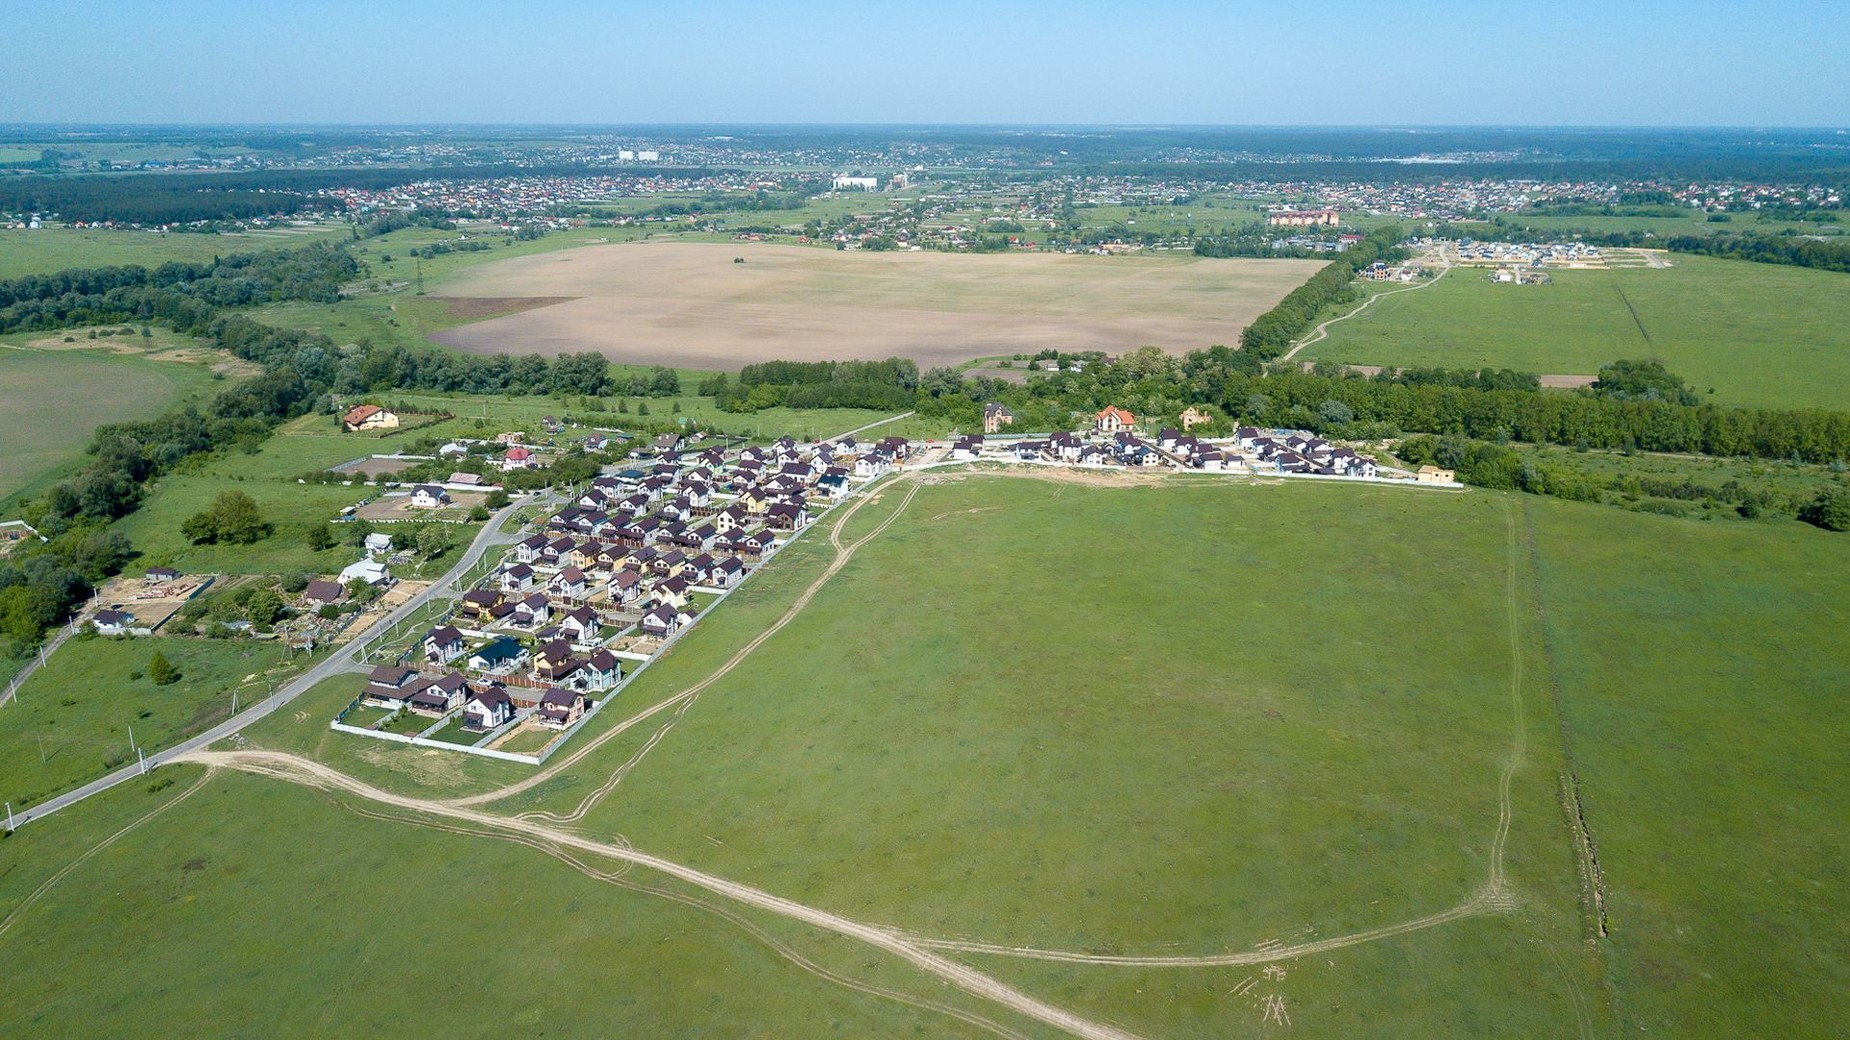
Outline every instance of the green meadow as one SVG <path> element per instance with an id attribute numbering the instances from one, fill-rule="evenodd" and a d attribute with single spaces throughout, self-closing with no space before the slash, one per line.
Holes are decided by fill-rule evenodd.
<path id="1" fill-rule="evenodd" d="M 81 463 L 93 429 L 107 422 L 153 417 L 177 402 L 201 398 L 217 390 L 209 364 L 152 358 L 135 346 L 125 353 L 107 349 L 38 349 L 21 345 L 46 335 L 29 336 L 11 336 L 0 342 L 0 402 L 4 402 L 7 422 L 0 434 L 0 505 L 43 488 Z M 124 344 L 139 345 L 141 337 L 121 337 Z M 86 343 L 82 329 L 71 334 Z"/>
<path id="2" fill-rule="evenodd" d="M 20 809 L 134 760 L 129 731 L 143 750 L 159 750 L 230 716 L 233 689 L 240 690 L 244 706 L 268 695 L 270 684 L 282 674 L 285 653 L 280 644 L 245 640 L 213 640 L 156 636 L 138 639 L 97 637 L 68 643 L 18 689 L 18 699 L 0 708 L 0 798 Z M 179 672 L 178 681 L 159 687 L 144 673 L 155 652 L 164 655 Z"/>
<path id="3" fill-rule="evenodd" d="M 1552 285 L 1524 286 L 1491 283 L 1486 269 L 1457 268 L 1431 287 L 1386 297 L 1356 317 L 1330 326 L 1328 338 L 1306 348 L 1298 357 L 1366 365 L 1510 368 L 1548 374 L 1595 374 L 1601 364 L 1624 358 L 1657 358 L 1720 404 L 1771 407 L 1844 407 L 1850 380 L 1850 278 L 1833 272 L 1675 254 L 1670 269 L 1552 270 Z"/>
<path id="4" fill-rule="evenodd" d="M 1850 669 L 1835 644 L 1850 618 L 1836 593 L 1850 578 L 1850 540 L 1795 524 L 1704 523 L 1516 495 L 1188 479 L 1151 486 L 1100 487 L 974 474 L 921 488 L 894 482 L 845 523 L 844 541 L 872 536 L 792 621 L 681 713 L 663 712 L 491 812 L 571 811 L 623 766 L 623 780 L 571 828 L 911 936 L 1120 956 L 1247 956 L 1248 963 L 1165 967 L 1067 963 L 968 951 L 946 954 L 1068 1010 L 1145 1037 L 1267 1034 L 1275 1004 L 1302 1036 L 1825 1035 L 1843 1018 L 1842 891 L 1850 851 L 1836 822 L 1835 781 L 1850 765 L 1832 724 Z M 685 889 L 639 867 L 600 880 L 539 849 L 415 826 L 429 819 L 265 778 L 226 774 L 72 869 L 0 931 L 0 951 L 34 965 L 0 997 L 0 1029 L 60 1035 L 110 1035 L 134 1015 L 164 1013 L 194 1036 L 323 1032 L 425 1029 L 469 1037 L 519 1027 L 547 1033 L 964 1035 L 974 1012 L 1013 1036 L 1059 1035 L 866 948 Z M 533 770 L 331 734 L 324 721 L 354 693 L 358 678 L 335 680 L 245 733 L 252 744 L 311 755 L 374 785 L 427 798 L 490 790 Z M 824 527 L 794 544 L 611 705 L 592 734 L 705 679 L 814 583 L 834 556 Z M 127 821 L 189 789 L 199 771 L 172 767 L 158 792 L 133 784 L 0 843 L 0 915 Z M 490 1001 L 473 979 L 512 978 L 558 964 L 631 981 L 554 1000 L 517 986 Z M 1263 950 L 1324 944 L 1268 962 Z"/>
<path id="5" fill-rule="evenodd" d="M 287 225 L 271 230 L 216 234 L 166 233 L 154 231 L 52 227 L 29 230 L 0 229 L 0 279 L 51 273 L 66 269 L 137 265 L 153 268 L 170 261 L 193 263 L 207 262 L 219 256 L 298 246 L 317 240 L 341 240 L 352 234 L 345 223 L 307 226 Z"/>

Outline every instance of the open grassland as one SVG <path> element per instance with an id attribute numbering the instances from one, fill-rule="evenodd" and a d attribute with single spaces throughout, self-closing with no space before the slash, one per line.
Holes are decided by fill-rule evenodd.
<path id="1" fill-rule="evenodd" d="M 1717 403 L 1769 407 L 1844 407 L 1850 379 L 1850 278 L 1833 272 L 1678 255 L 1665 270 L 1552 271 L 1552 286 L 1493 285 L 1484 271 L 1460 267 L 1429 288 L 1384 298 L 1356 317 L 1330 326 L 1328 338 L 1306 348 L 1300 357 L 1370 365 L 1510 368 L 1544 373 L 1595 374 L 1600 365 L 1621 358 L 1659 358 L 1703 392 L 1713 387 Z"/>
<path id="2" fill-rule="evenodd" d="M 67 643 L 18 690 L 18 700 L 0 708 L 0 797 L 18 809 L 106 772 L 108 768 L 135 760 L 129 741 L 129 726 L 142 749 L 157 750 L 229 717 L 233 687 L 240 688 L 245 706 L 266 696 L 285 655 L 280 644 L 245 641 L 157 637 L 137 639 L 94 638 Z M 181 674 L 178 682 L 158 687 L 145 673 L 153 653 L 163 654 Z"/>
<path id="3" fill-rule="evenodd" d="M 1316 261 L 1204 260 L 1196 257 L 970 256 L 939 253 L 840 252 L 765 244 L 652 243 L 527 257 L 465 269 L 432 290 L 448 297 L 572 297 L 566 302 L 440 332 L 433 338 L 474 353 L 557 353 L 595 348 L 616 361 L 729 371 L 756 360 L 910 357 L 925 365 L 954 363 L 969 357 L 1043 349 L 1117 351 L 1152 344 L 1177 351 L 1236 343 L 1241 329 L 1321 267 Z"/>
<path id="4" fill-rule="evenodd" d="M 207 234 L 164 233 L 151 231 L 86 229 L 56 227 L 33 230 L 0 230 L 0 280 L 35 274 L 47 274 L 67 269 L 138 265 L 152 268 L 171 261 L 194 263 L 209 262 L 215 257 L 302 245 L 315 240 L 341 240 L 351 235 L 347 225 L 287 226 L 243 233 Z"/>
<path id="5" fill-rule="evenodd" d="M 213 388 L 211 368 L 207 364 L 162 359 L 138 349 L 125 353 L 107 349 L 65 349 L 60 337 L 57 349 L 27 348 L 16 335 L 0 346 L 0 399 L 6 419 L 0 434 L 0 504 L 21 493 L 38 490 L 80 463 L 94 427 L 109 422 L 154 416 L 176 402 L 206 395 Z"/>
<path id="6" fill-rule="evenodd" d="M 571 744 L 543 771 L 330 734 L 324 723 L 359 680 L 333 680 L 245 735 L 409 796 L 446 798 L 531 777 L 540 784 L 481 808 L 644 851 L 901 934 L 1043 1000 L 1130 1035 L 1201 1038 L 1285 1032 L 1323 1036 L 1827 1035 L 1843 1017 L 1842 896 L 1846 854 L 1831 795 L 1846 764 L 1828 715 L 1849 678 L 1833 638 L 1850 620 L 1831 594 L 1850 578 L 1850 542 L 1795 525 L 1703 524 L 1519 496 L 1221 481 L 1111 487 L 972 476 L 908 494 L 902 481 L 841 522 L 844 565 L 827 525 L 790 547 L 602 714 L 591 735 L 694 687 L 779 617 L 791 620 L 718 681 L 579 758 Z M 488 825 L 227 773 L 27 898 L 128 821 L 190 789 L 198 770 L 172 766 L 160 793 L 135 785 L 27 828 L 0 846 L 0 915 L 0 956 L 25 955 L 34 967 L 0 995 L 0 1031 L 103 1036 L 151 1014 L 199 1036 L 404 1031 L 557 1033 L 967 1035 L 972 1010 L 1005 1036 L 1061 1035 L 882 954 L 594 854 L 462 835 Z M 1611 937 L 1599 940 L 1562 791 L 1571 771 L 1599 851 Z M 599 978 L 564 1001 L 515 986 L 487 999 L 473 980 L 587 969 Z M 737 914 L 728 921 L 595 879 L 602 874 Z M 1067 960 L 1003 955 L 1012 946 L 1044 947 Z M 1189 964 L 1111 963 L 1111 958 L 1196 958 Z"/>
<path id="7" fill-rule="evenodd" d="M 1576 772 L 1611 899 L 1610 975 L 1627 1036 L 1826 1036 L 1850 1020 L 1850 907 L 1850 833 L 1844 826 L 1844 779 L 1850 772 L 1843 720 L 1850 665 L 1842 635 L 1850 629 L 1850 538 L 1795 525 L 1726 525 L 1674 520 L 1644 522 L 1612 510 L 1542 500 L 1529 502 L 1544 597 L 1546 635 L 1564 706 L 1570 767 Z"/>
<path id="8" fill-rule="evenodd" d="M 656 878 L 632 879 L 663 892 L 631 891 L 632 878 L 590 878 L 529 848 L 366 817 L 314 792 L 249 776 L 220 776 L 188 795 L 200 771 L 177 767 L 162 774 L 176 784 L 152 795 L 140 784 L 122 787 L 84 815 L 22 832 L 1 846 L 0 903 L 9 912 L 64 864 L 143 815 L 184 795 L 186 801 L 99 851 L 12 922 L 0 939 L 11 964 L 27 966 L 0 996 L 0 1031 L 9 1036 L 116 1036 L 134 1033 L 153 1019 L 186 1036 L 439 1035 L 454 1037 L 656 1035 L 698 1036 L 807 1035 L 973 1037 L 987 1035 L 955 1019 L 836 985 L 824 970 L 914 993 L 910 999 L 955 1002 L 908 978 L 901 966 L 840 940 L 818 939 L 791 926 L 742 918 L 759 936 L 693 902 L 695 897 Z M 91 979 L 107 963 L 105 992 L 71 988 L 71 974 Z M 102 885 L 111 895 L 78 905 L 65 896 Z"/>

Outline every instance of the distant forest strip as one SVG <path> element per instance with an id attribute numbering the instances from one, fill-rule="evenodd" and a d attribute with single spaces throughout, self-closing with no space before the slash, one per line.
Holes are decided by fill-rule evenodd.
<path id="1" fill-rule="evenodd" d="M 562 164 L 532 165 L 497 164 L 419 168 L 283 169 L 242 172 L 150 172 L 0 177 L 0 212 L 57 214 L 64 221 L 158 224 L 234 219 L 346 208 L 338 199 L 320 193 L 333 188 L 380 189 L 426 180 L 483 180 L 522 176 L 529 177 L 639 173 L 641 168 Z M 695 167 L 651 166 L 646 171 L 649 176 L 698 178 L 717 171 Z"/>

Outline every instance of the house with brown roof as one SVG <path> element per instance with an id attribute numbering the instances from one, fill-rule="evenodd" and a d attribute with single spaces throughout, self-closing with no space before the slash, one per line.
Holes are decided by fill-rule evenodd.
<path id="1" fill-rule="evenodd" d="M 343 427 L 350 432 L 372 429 L 387 429 L 400 427 L 400 418 L 394 413 L 377 405 L 363 404 L 350 409 L 342 418 Z"/>
<path id="2" fill-rule="evenodd" d="M 582 693 L 554 687 L 547 690 L 541 698 L 532 720 L 540 726 L 561 729 L 567 728 L 584 714 L 586 703 Z"/>
<path id="3" fill-rule="evenodd" d="M 1099 412 L 1095 418 L 1095 428 L 1099 433 L 1114 434 L 1132 429 L 1135 424 L 1135 416 L 1126 410 L 1109 405 Z"/>

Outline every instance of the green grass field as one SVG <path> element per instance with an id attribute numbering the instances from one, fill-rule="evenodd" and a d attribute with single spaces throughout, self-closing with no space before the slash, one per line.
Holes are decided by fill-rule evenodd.
<path id="1" fill-rule="evenodd" d="M 1308 347 L 1299 357 L 1368 365 L 1512 368 L 1540 373 L 1593 375 L 1601 364 L 1622 358 L 1656 357 L 1719 403 L 1771 407 L 1844 407 L 1850 379 L 1850 278 L 1831 272 L 1677 254 L 1668 270 L 1554 271 L 1552 286 L 1493 285 L 1484 271 L 1459 267 L 1433 287 L 1386 298 L 1355 318 L 1330 326 L 1329 338 Z"/>
<path id="2" fill-rule="evenodd" d="M 57 228 L 0 231 L 0 279 L 51 273 L 65 269 L 139 265 L 153 268 L 170 261 L 196 263 L 209 261 L 218 256 L 298 246 L 312 241 L 345 238 L 351 235 L 345 223 L 336 225 L 285 228 L 244 233 L 208 234 L 161 233 L 152 231 Z"/>
<path id="3" fill-rule="evenodd" d="M 1831 720 L 1850 673 L 1835 641 L 1850 619 L 1834 591 L 1850 579 L 1850 540 L 1793 524 L 1706 524 L 1516 495 L 1196 481 L 1114 488 L 975 476 L 925 488 L 793 620 L 685 712 L 658 714 L 495 812 L 570 811 L 628 762 L 624 781 L 571 827 L 866 922 L 921 935 L 1110 955 L 1209 956 L 1335 939 L 1329 947 L 1265 963 L 1160 968 L 1053 962 L 966 951 L 946 954 L 1071 1011 L 1148 1038 L 1272 1035 L 1271 998 L 1307 1036 L 1828 1035 L 1845 1014 L 1841 883 L 1850 851 L 1836 822 L 1836 780 L 1850 764 Z M 672 901 L 695 893 L 640 868 L 619 877 L 670 898 L 610 887 L 533 848 L 413 827 L 401 811 L 244 775 L 226 775 L 78 866 L 0 932 L 0 956 L 31 950 L 33 967 L 0 997 L 0 1031 L 110 1035 L 134 1015 L 160 1014 L 195 1036 L 283 1033 L 418 1030 L 474 1037 L 513 1023 L 548 1033 L 960 1035 L 977 1030 L 916 1001 L 982 1014 L 1015 1036 L 1060 1035 L 856 945 L 743 909 L 731 922 Z M 245 735 L 255 744 L 311 754 L 370 783 L 429 798 L 487 789 L 534 770 L 332 734 L 325 724 L 360 679 L 333 680 Z M 706 677 L 822 574 L 832 555 L 823 529 L 790 547 L 599 717 L 603 728 Z M 0 914 L 99 841 L 188 788 L 198 771 L 174 768 L 160 793 L 135 786 L 23 830 L 0 846 Z M 557 1002 L 516 987 L 486 1015 L 472 980 L 588 963 L 612 981 Z M 1603 871 L 1610 936 L 1597 939 L 1562 791 L 1574 776 Z M 847 522 L 846 540 L 868 536 L 903 504 L 897 484 Z M 1488 913 L 1471 913 L 1500 849 L 1504 884 Z M 1468 911 L 1382 938 L 1344 938 L 1462 907 Z M 374 891 L 395 925 L 348 911 Z M 1509 831 L 1499 844 L 1499 779 L 1509 768 Z M 823 982 L 818 967 L 893 996 Z"/>
<path id="4" fill-rule="evenodd" d="M 285 655 L 280 644 L 243 641 L 155 637 L 136 639 L 95 638 L 68 642 L 20 688 L 17 701 L 0 708 L 0 798 L 20 808 L 106 772 L 105 762 L 133 762 L 128 727 L 144 750 L 156 750 L 228 718 L 233 687 L 239 687 L 244 705 L 267 696 L 270 682 L 280 677 Z M 165 655 L 182 677 L 170 686 L 157 686 L 143 673 L 155 652 Z"/>
<path id="5" fill-rule="evenodd" d="M 14 337 L 14 345 L 0 345 L 0 400 L 5 402 L 7 425 L 0 452 L 0 516 L 14 497 L 40 490 L 80 464 L 92 431 L 102 423 L 155 416 L 174 403 L 199 398 L 216 390 L 209 365 L 153 359 L 141 353 L 115 353 L 105 349 L 48 350 L 17 347 L 17 342 L 28 337 Z"/>

